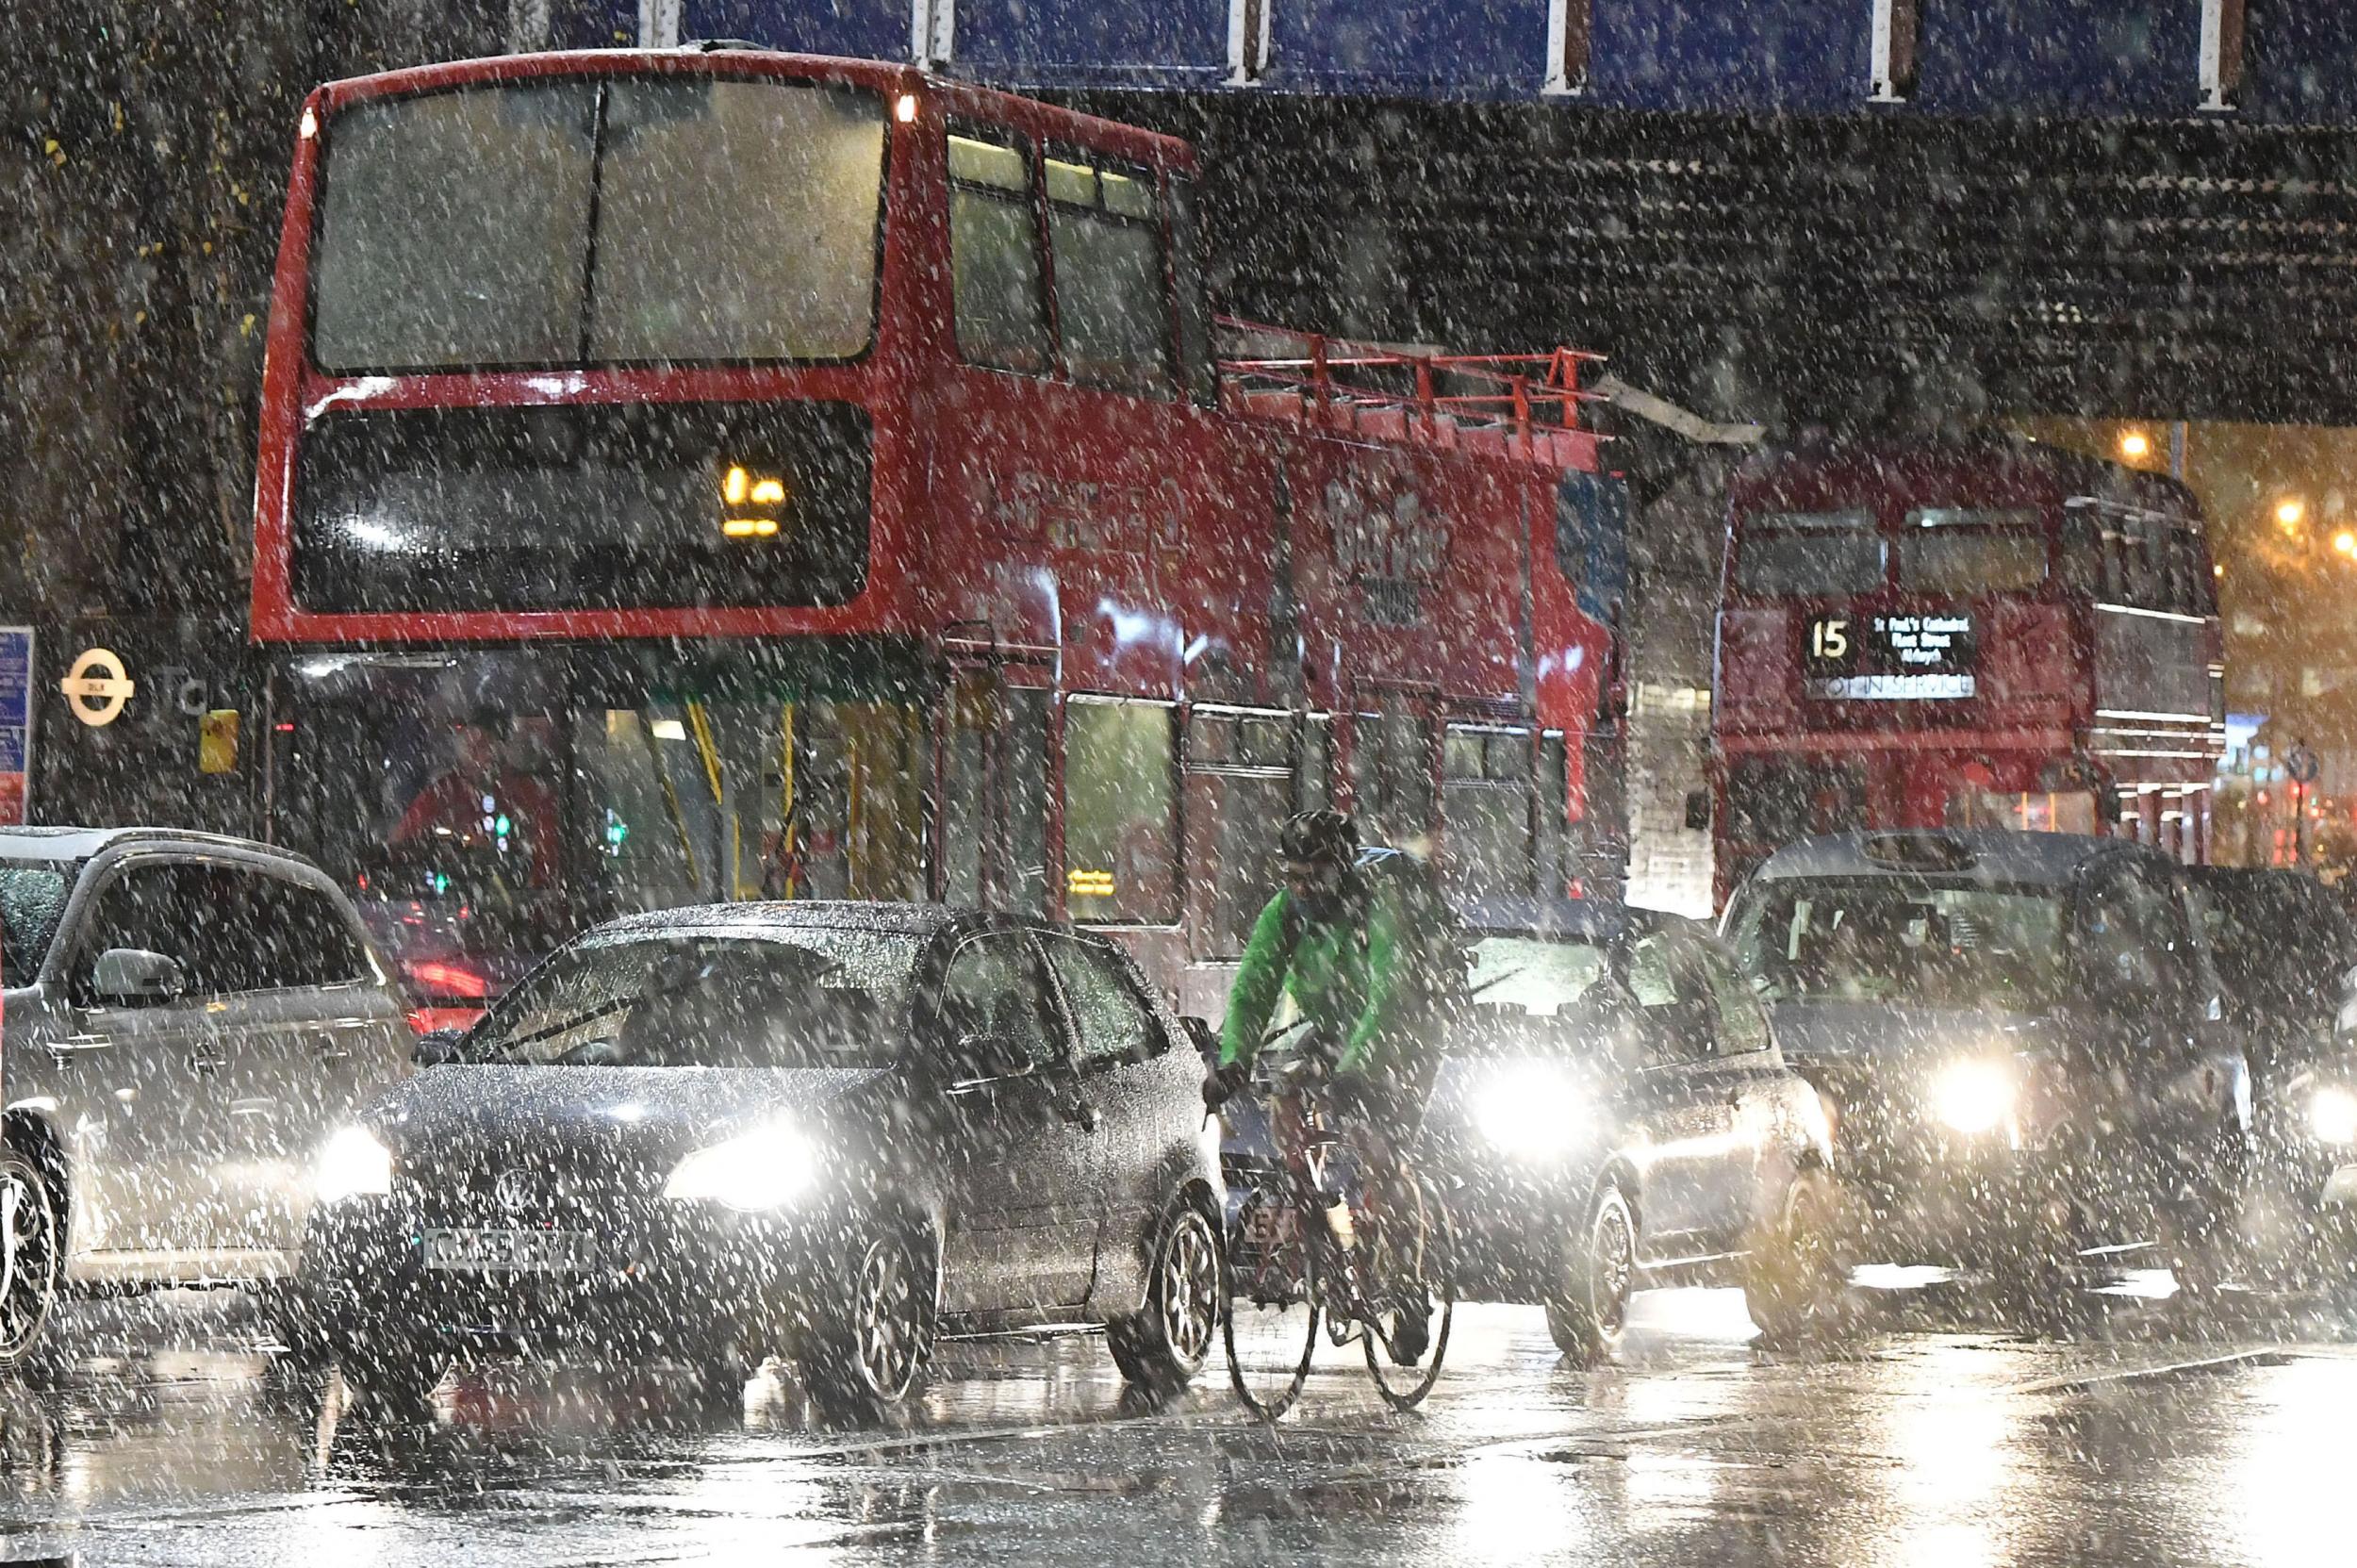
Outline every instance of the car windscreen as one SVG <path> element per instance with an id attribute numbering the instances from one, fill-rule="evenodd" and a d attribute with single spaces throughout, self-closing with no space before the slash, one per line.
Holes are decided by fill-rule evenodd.
<path id="1" fill-rule="evenodd" d="M 688 934 L 593 936 L 560 953 L 515 988 L 469 1037 L 465 1054 L 472 1062 L 513 1065 L 780 1068 L 885 1066 L 898 1060 L 905 1040 L 908 999 L 919 942 L 909 934 L 824 928 L 800 928 L 754 937 Z"/>
<path id="2" fill-rule="evenodd" d="M 1537 1017 L 1553 1017 L 1575 1007 L 1607 973 L 1607 956 L 1600 946 L 1585 941 L 1493 934 L 1478 940 L 1474 947 L 1471 977 L 1473 997 L 1480 1004 Z"/>
<path id="3" fill-rule="evenodd" d="M 1764 1000 L 1883 1001 L 1939 1008 L 2046 1009 L 2061 999 L 2066 982 L 2067 893 L 2060 887 L 1979 883 L 1952 879 L 1894 877 L 1777 879 L 1754 886 L 1737 916 L 1732 938 L 1746 974 Z"/>
<path id="4" fill-rule="evenodd" d="M 75 868 L 70 865 L 32 862 L 0 862 L 0 985 L 18 986 L 32 983 L 48 950 L 72 887 Z"/>
<path id="5" fill-rule="evenodd" d="M 864 354 L 873 335 L 885 124 L 882 100 L 872 93 L 809 83 L 686 76 L 584 77 L 502 84 L 361 103 L 337 113 L 326 125 L 321 213 L 313 266 L 311 348 L 316 364 L 329 373 L 605 364 L 843 360 Z"/>

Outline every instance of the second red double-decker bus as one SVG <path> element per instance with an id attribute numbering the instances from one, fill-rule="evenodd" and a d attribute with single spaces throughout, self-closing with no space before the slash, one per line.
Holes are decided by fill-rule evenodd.
<path id="1" fill-rule="evenodd" d="M 2193 862 L 2207 858 L 2210 784 L 2223 743 L 2221 641 L 2204 523 L 2190 490 L 2168 478 L 2013 437 L 1849 443 L 1761 455 L 1730 483 L 1730 528 L 1719 630 L 1713 724 L 1718 899 L 1779 845 L 1816 833 L 1881 826 L 1995 826 L 2132 834 Z"/>
<path id="2" fill-rule="evenodd" d="M 623 909 L 698 900 L 804 896 L 950 900 L 1051 912 L 1120 932 L 1189 1006 L 1217 1012 L 1225 972 L 1270 883 L 1276 827 L 1304 802 L 1344 801 L 1385 840 L 1431 845 L 1466 889 L 1554 890 L 1596 872 L 1614 837 L 1588 821 L 1582 772 L 1608 691 L 1616 542 L 1592 527 L 1597 440 L 1578 426 L 1577 355 L 1481 363 L 1392 354 L 1258 329 L 1238 338 L 1256 358 L 1221 374 L 1196 267 L 1194 158 L 1183 142 L 887 64 L 698 49 L 562 54 L 466 62 L 327 85 L 304 108 L 269 334 L 252 631 L 273 649 L 266 784 L 272 831 L 353 880 L 421 989 L 464 1007 L 568 931 Z"/>

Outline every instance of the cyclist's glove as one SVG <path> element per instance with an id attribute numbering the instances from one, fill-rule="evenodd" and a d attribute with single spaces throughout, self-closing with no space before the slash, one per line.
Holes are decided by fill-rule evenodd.
<path id="1" fill-rule="evenodd" d="M 1207 1109 L 1215 1112 L 1248 1084 L 1251 1071 L 1249 1065 L 1239 1062 L 1216 1065 L 1207 1076 L 1202 1086 L 1202 1097 Z"/>

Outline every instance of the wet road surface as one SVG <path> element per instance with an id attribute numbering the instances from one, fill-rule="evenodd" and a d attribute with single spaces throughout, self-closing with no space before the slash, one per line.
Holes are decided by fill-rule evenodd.
<path id="1" fill-rule="evenodd" d="M 1760 1351 L 1735 1293 L 1687 1291 L 1646 1296 L 1622 1356 L 1597 1371 L 1563 1365 L 1531 1308 L 1462 1308 L 1444 1378 L 1424 1412 L 1393 1416 L 1372 1395 L 1356 1351 L 1326 1349 L 1299 1412 L 1273 1430 L 1244 1420 L 1216 1364 L 1195 1393 L 1161 1411 L 1129 1402 L 1095 1338 L 948 1346 L 942 1383 L 912 1429 L 843 1433 L 814 1428 L 792 1384 L 765 1374 L 735 1409 L 701 1408 L 673 1378 L 499 1366 L 447 1383 L 431 1428 L 377 1428 L 345 1411 L 336 1387 L 308 1399 L 272 1390 L 231 1297 L 183 1296 L 108 1311 L 92 1353 L 52 1391 L 0 1390 L 0 1560 L 362 1568 L 375 1563 L 1256 1563 L 1312 1560 L 1390 1564 L 1803 1564 L 1962 1568 L 2087 1563 L 2308 1565 L 2357 1560 L 2348 1482 L 2357 1409 L 2357 1348 L 2333 1323 L 2253 1313 L 2220 1328 L 2178 1314 L 2160 1278 L 2107 1300 L 2097 1326 L 2073 1344 L 2028 1343 L 1971 1323 L 1970 1308 L 1916 1296 L 1835 1351 L 1778 1356 Z"/>

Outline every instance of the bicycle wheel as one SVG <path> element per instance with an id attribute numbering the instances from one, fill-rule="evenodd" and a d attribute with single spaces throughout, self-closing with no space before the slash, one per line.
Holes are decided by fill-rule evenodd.
<path id="1" fill-rule="evenodd" d="M 1228 1301 L 1222 1327 L 1233 1387 L 1242 1402 L 1263 1421 L 1275 1422 L 1295 1402 L 1307 1379 L 1315 1345 L 1319 1313 L 1316 1248 L 1310 1242 L 1308 1225 L 1320 1217 L 1256 1189 L 1244 1197 L 1228 1249 Z"/>
<path id="2" fill-rule="evenodd" d="M 1447 1204 L 1428 1183 L 1418 1181 L 1409 1188 L 1417 1211 L 1411 1214 L 1386 1213 L 1376 1232 L 1368 1278 L 1382 1293 L 1363 1341 L 1366 1363 L 1379 1394 L 1393 1409 L 1407 1411 L 1421 1403 L 1438 1380 L 1452 1327 L 1456 1287 L 1457 1235 Z"/>

